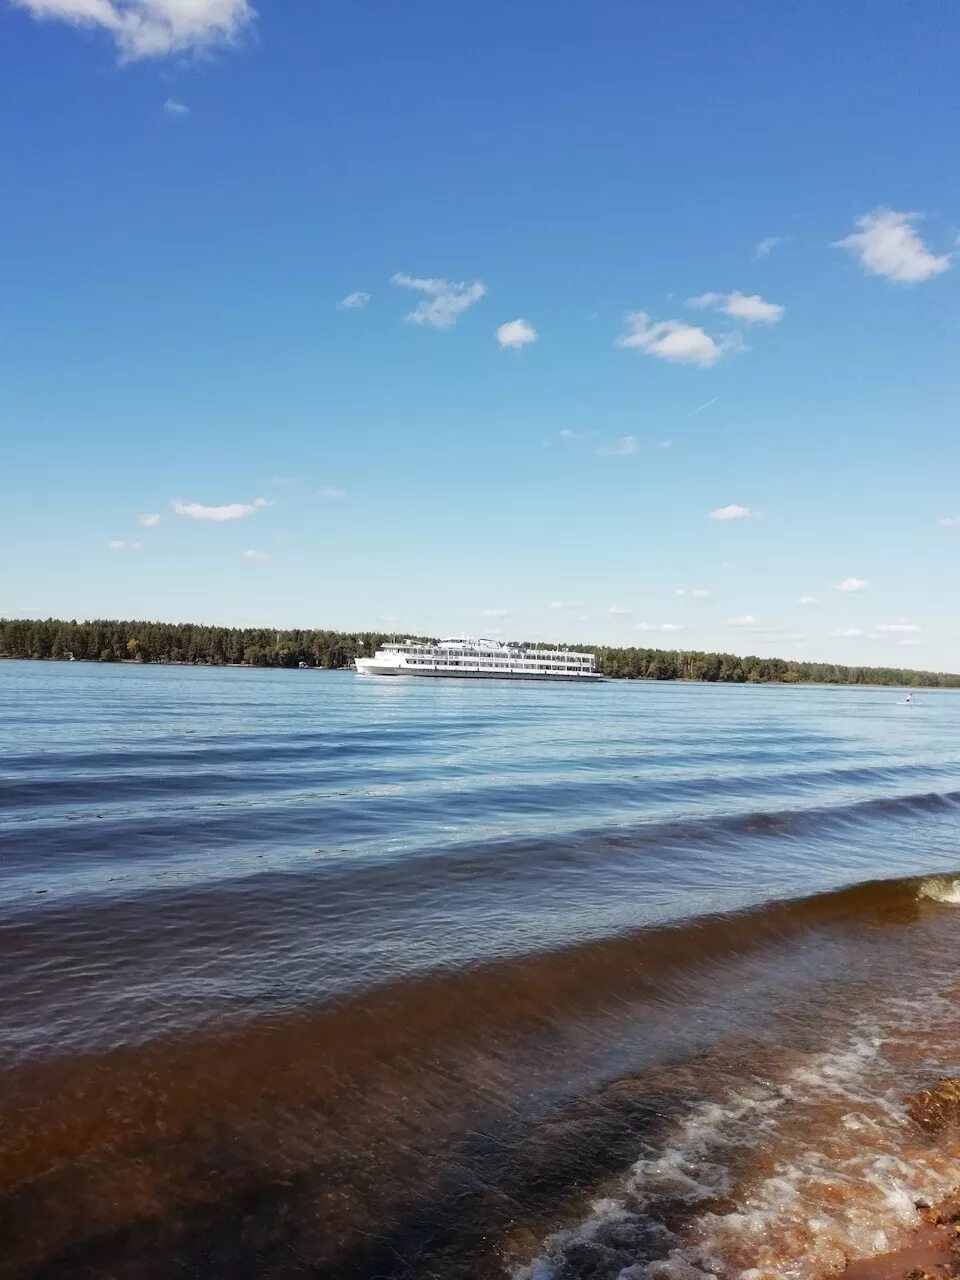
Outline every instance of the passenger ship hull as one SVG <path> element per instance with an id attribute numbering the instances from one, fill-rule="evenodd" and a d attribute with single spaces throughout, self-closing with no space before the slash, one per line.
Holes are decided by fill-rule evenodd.
<path id="1" fill-rule="evenodd" d="M 363 676 L 386 677 L 442 678 L 465 679 L 583 683 L 596 683 L 604 679 L 599 673 L 565 674 L 546 672 L 528 672 L 434 668 L 428 669 L 418 669 L 378 663 L 372 659 L 355 659 L 356 671 Z"/>
<path id="2" fill-rule="evenodd" d="M 408 640 L 384 644 L 372 657 L 362 657 L 355 660 L 356 671 L 363 676 L 391 677 L 404 676 L 428 678 L 503 680 L 561 681 L 571 683 L 595 683 L 603 678 L 596 672 L 595 655 L 566 649 L 529 648 L 486 639 L 470 640 L 463 638 L 437 641 Z"/>

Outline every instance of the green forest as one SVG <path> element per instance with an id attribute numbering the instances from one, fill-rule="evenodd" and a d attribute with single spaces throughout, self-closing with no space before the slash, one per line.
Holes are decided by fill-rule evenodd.
<path id="1" fill-rule="evenodd" d="M 187 664 L 339 669 L 350 666 L 356 656 L 371 655 L 385 640 L 423 638 L 372 632 L 340 632 L 329 630 L 281 630 L 115 620 L 84 621 L 0 619 L 0 658 Z M 872 684 L 920 687 L 960 687 L 960 675 L 878 667 L 859 667 L 697 651 L 569 645 L 570 651 L 595 651 L 599 670 L 608 677 L 629 679 L 688 680 L 730 683 L 772 683 Z"/>

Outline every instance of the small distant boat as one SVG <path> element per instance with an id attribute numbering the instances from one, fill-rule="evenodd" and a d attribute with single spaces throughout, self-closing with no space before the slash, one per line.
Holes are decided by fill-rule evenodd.
<path id="1" fill-rule="evenodd" d="M 409 641 L 386 644 L 371 658 L 355 658 L 356 671 L 363 676 L 396 676 L 514 680 L 545 680 L 592 683 L 603 679 L 596 669 L 595 654 L 534 648 L 485 639 L 445 639 L 434 645 Z"/>

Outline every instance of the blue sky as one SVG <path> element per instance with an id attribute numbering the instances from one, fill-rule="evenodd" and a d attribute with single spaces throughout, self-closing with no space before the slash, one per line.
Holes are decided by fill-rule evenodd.
<path id="1" fill-rule="evenodd" d="M 960 250 L 956 57 L 960 10 L 908 3 L 508 5 L 271 3 L 232 0 L 0 0 L 0 200 L 2 204 L 0 614 L 144 616 L 242 624 L 359 627 L 692 647 L 960 670 L 958 369 Z"/>

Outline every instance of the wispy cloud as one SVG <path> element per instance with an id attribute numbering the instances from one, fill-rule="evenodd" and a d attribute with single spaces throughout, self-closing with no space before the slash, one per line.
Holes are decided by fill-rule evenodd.
<path id="1" fill-rule="evenodd" d="M 841 630 L 837 630 L 832 633 L 834 637 L 841 638 L 858 638 L 863 636 L 863 630 L 855 627 L 851 627 Z"/>
<path id="2" fill-rule="evenodd" d="M 168 116 L 175 117 L 184 117 L 191 114 L 191 108 L 179 100 L 172 98 L 168 98 L 163 105 L 163 110 Z"/>
<path id="3" fill-rule="evenodd" d="M 773 250 L 783 244 L 787 243 L 791 237 L 777 236 L 763 238 L 755 247 L 754 252 L 754 259 L 762 259 L 770 255 Z"/>
<path id="4" fill-rule="evenodd" d="M 798 604 L 805 606 L 814 606 L 819 604 L 819 600 L 815 597 L 811 596 L 803 596 L 798 599 Z"/>
<path id="5" fill-rule="evenodd" d="M 267 551 L 259 549 L 249 549 L 242 552 L 242 557 L 246 560 L 251 562 L 262 563 L 268 561 L 270 557 Z"/>
<path id="6" fill-rule="evenodd" d="M 640 622 L 635 625 L 635 630 L 642 632 L 676 633 L 681 632 L 685 629 L 682 624 L 668 623 L 660 623 Z"/>
<path id="7" fill-rule="evenodd" d="M 317 496 L 326 501 L 337 501 L 344 500 L 347 496 L 345 489 L 330 485 L 326 485 L 320 487 L 317 491 Z"/>
<path id="8" fill-rule="evenodd" d="M 899 283 L 919 283 L 945 272 L 951 264 L 951 254 L 936 255 L 930 250 L 918 234 L 914 225 L 922 218 L 922 214 L 880 209 L 855 220 L 859 230 L 834 243 L 833 247 L 843 248 L 855 255 L 867 272 L 885 277 Z"/>
<path id="9" fill-rule="evenodd" d="M 171 501 L 171 507 L 176 514 L 196 520 L 217 522 L 234 521 L 252 516 L 262 509 L 273 504 L 262 498 L 255 499 L 252 503 L 235 503 L 216 506 L 210 506 L 177 498 Z"/>
<path id="10" fill-rule="evenodd" d="M 719 522 L 743 520 L 753 518 L 755 513 L 749 508 L 738 504 L 732 504 L 714 509 L 708 513 L 708 518 Z"/>
<path id="11" fill-rule="evenodd" d="M 727 353 L 741 346 L 739 335 L 733 333 L 715 341 L 704 329 L 678 320 L 653 321 L 646 312 L 629 312 L 626 317 L 626 332 L 615 339 L 615 346 L 624 349 L 638 349 L 646 354 L 675 363 L 689 363 L 705 368 L 713 366 Z"/>
<path id="12" fill-rule="evenodd" d="M 111 539 L 106 544 L 108 548 L 113 551 L 135 550 L 140 548 L 142 544 L 138 541 L 119 539 Z"/>
<path id="13" fill-rule="evenodd" d="M 625 456 L 636 454 L 639 449 L 639 442 L 637 436 L 629 435 L 620 438 L 614 442 L 601 446 L 598 451 L 601 456 Z"/>
<path id="14" fill-rule="evenodd" d="M 496 339 L 502 349 L 520 349 L 535 342 L 539 335 L 533 326 L 523 319 L 517 319 L 500 325 L 496 331 Z"/>
<path id="15" fill-rule="evenodd" d="M 701 588 L 677 588 L 674 594 L 680 597 L 685 597 L 693 599 L 704 599 L 709 598 L 712 594 L 709 590 Z"/>
<path id="16" fill-rule="evenodd" d="M 352 310 L 365 308 L 371 299 L 371 294 L 360 290 L 349 293 L 337 303 L 338 308 Z"/>
<path id="17" fill-rule="evenodd" d="M 482 611 L 482 616 L 489 618 L 502 619 L 509 617 L 509 610 L 502 608 L 487 608 Z"/>
<path id="18" fill-rule="evenodd" d="M 746 614 L 732 617 L 727 619 L 727 625 L 733 628 L 742 629 L 752 629 L 758 626 L 759 621 L 753 614 Z"/>
<path id="19" fill-rule="evenodd" d="M 694 307 L 714 309 L 734 318 L 750 323 L 774 324 L 778 322 L 785 313 L 785 307 L 765 300 L 758 295 L 745 295 L 737 291 L 725 294 L 713 292 L 690 298 L 687 304 Z"/>
<path id="20" fill-rule="evenodd" d="M 848 593 L 856 593 L 864 591 L 868 585 L 868 581 L 855 577 L 848 577 L 836 585 L 835 589 L 841 592 Z"/>
<path id="21" fill-rule="evenodd" d="M 960 516 L 945 516 L 939 518 L 938 523 L 940 526 L 950 528 L 960 527 Z"/>
<path id="22" fill-rule="evenodd" d="M 60 20 L 71 25 L 98 28 L 110 34 L 116 43 L 122 62 L 158 57 L 235 42 L 257 15 L 248 0 L 13 0 L 14 4 L 27 10 L 38 20 Z"/>
<path id="23" fill-rule="evenodd" d="M 631 615 L 632 611 L 631 609 L 619 606 L 609 606 L 608 611 L 609 615 L 626 617 Z"/>
<path id="24" fill-rule="evenodd" d="M 919 625 L 902 621 L 882 624 L 876 627 L 877 633 L 896 634 L 918 634 L 923 630 Z"/>
<path id="25" fill-rule="evenodd" d="M 137 517 L 139 524 L 145 527 L 155 527 L 161 523 L 161 515 L 157 513 L 142 514 Z"/>
<path id="26" fill-rule="evenodd" d="M 487 287 L 481 282 L 453 282 L 440 278 L 422 278 L 399 272 L 390 279 L 392 284 L 422 292 L 426 297 L 405 317 L 410 322 L 442 329 L 453 327 L 462 313 L 485 296 Z"/>

